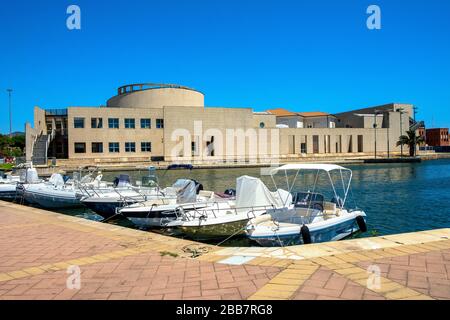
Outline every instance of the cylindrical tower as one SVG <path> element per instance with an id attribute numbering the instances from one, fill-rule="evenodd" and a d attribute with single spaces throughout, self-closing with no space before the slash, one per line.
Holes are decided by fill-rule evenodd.
<path id="1" fill-rule="evenodd" d="M 107 101 L 107 107 L 128 108 L 161 108 L 165 106 L 177 106 L 200 107 L 204 107 L 204 97 L 203 93 L 191 88 L 183 86 L 171 84 L 140 83 L 142 84 L 132 84 L 123 86 L 118 89 L 118 94 Z"/>

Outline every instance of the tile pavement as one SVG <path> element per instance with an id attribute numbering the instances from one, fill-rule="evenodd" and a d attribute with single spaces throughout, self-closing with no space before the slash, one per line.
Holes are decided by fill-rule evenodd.
<path id="1" fill-rule="evenodd" d="M 450 299 L 450 233 L 448 229 L 378 238 L 281 249 L 271 248 L 224 249 L 160 235 L 94 222 L 0 201 L 0 300 L 19 299 L 157 299 L 194 299 L 254 300 L 267 299 L 301 300 L 308 299 L 358 300 L 393 299 Z M 73 265 L 80 266 L 81 274 L 80 289 L 68 289 L 67 282 L 71 275 L 66 269 Z M 220 262 L 231 256 L 245 255 L 256 255 L 241 265 L 231 265 Z M 368 286 L 368 280 L 374 267 L 381 272 L 377 286 Z M 194 257 L 188 248 L 207 252 L 199 257 Z"/>

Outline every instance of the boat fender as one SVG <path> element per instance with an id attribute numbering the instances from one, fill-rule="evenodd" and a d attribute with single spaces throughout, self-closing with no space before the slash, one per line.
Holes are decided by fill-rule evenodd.
<path id="1" fill-rule="evenodd" d="M 300 231 L 303 241 L 304 244 L 310 244 L 311 242 L 311 237 L 309 229 L 306 225 L 304 225 L 301 227 L 301 231 Z"/>
<path id="2" fill-rule="evenodd" d="M 360 230 L 360 231 L 365 232 L 367 231 L 367 226 L 363 217 L 361 216 L 357 216 L 356 219 L 357 224 Z"/>

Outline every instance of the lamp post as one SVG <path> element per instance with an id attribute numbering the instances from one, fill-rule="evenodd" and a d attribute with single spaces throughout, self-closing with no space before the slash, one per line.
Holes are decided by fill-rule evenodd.
<path id="1" fill-rule="evenodd" d="M 10 130 L 10 134 L 9 132 L 10 139 L 12 136 L 12 116 L 11 109 L 12 111 L 11 104 L 11 95 L 13 90 L 11 89 L 7 89 L 7 90 L 9 97 L 9 114 Z"/>
<path id="2" fill-rule="evenodd" d="M 377 156 L 377 120 L 377 114 L 378 114 L 376 110 L 374 112 L 374 121 L 373 125 L 374 131 L 374 157 L 376 160 Z"/>
<path id="3" fill-rule="evenodd" d="M 400 136 L 404 135 L 403 134 L 403 129 L 402 125 L 403 125 L 402 119 L 402 115 L 404 114 L 403 110 L 404 110 L 403 108 L 400 108 L 396 110 L 400 113 Z M 401 148 L 401 156 L 403 159 L 403 144 L 400 144 Z"/>

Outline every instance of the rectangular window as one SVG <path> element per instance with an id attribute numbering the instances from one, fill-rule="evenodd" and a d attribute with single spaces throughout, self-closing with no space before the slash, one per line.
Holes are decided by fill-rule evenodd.
<path id="1" fill-rule="evenodd" d="M 108 121 L 108 127 L 111 128 L 118 129 L 119 127 L 119 119 L 117 118 L 109 118 Z"/>
<path id="2" fill-rule="evenodd" d="M 125 128 L 132 129 L 136 128 L 135 127 L 135 119 L 131 118 L 125 118 Z"/>
<path id="3" fill-rule="evenodd" d="M 214 143 L 214 136 L 211 136 L 210 141 L 208 141 L 206 142 L 207 152 L 208 156 L 213 156 L 211 157 L 215 156 Z"/>
<path id="4" fill-rule="evenodd" d="M 102 118 L 91 118 L 91 128 L 102 128 L 103 124 Z"/>
<path id="5" fill-rule="evenodd" d="M 160 129 L 164 128 L 164 119 L 156 119 L 156 128 Z"/>
<path id="6" fill-rule="evenodd" d="M 358 152 L 361 152 L 359 153 L 363 152 L 363 135 L 358 135 Z"/>
<path id="7" fill-rule="evenodd" d="M 85 153 L 86 151 L 86 143 L 74 143 L 75 154 L 76 153 Z"/>
<path id="8" fill-rule="evenodd" d="M 92 149 L 92 153 L 103 153 L 103 143 L 99 142 L 93 142 L 91 146 Z"/>
<path id="9" fill-rule="evenodd" d="M 84 118 L 74 118 L 74 128 L 84 128 Z"/>
<path id="10" fill-rule="evenodd" d="M 135 142 L 126 142 L 125 145 L 125 152 L 133 152 L 137 151 L 135 149 Z"/>
<path id="11" fill-rule="evenodd" d="M 120 151 L 119 146 L 119 142 L 110 142 L 109 145 L 109 152 L 112 153 L 119 153 Z"/>
<path id="12" fill-rule="evenodd" d="M 198 145 L 199 147 L 198 139 L 199 141 L 198 136 L 192 136 L 191 139 L 191 156 L 198 156 L 199 154 Z"/>
<path id="13" fill-rule="evenodd" d="M 141 142 L 141 152 L 151 152 L 151 142 Z"/>
<path id="14" fill-rule="evenodd" d="M 351 153 L 353 152 L 353 144 L 352 135 L 349 135 L 348 138 L 348 151 L 346 152 Z"/>
<path id="15" fill-rule="evenodd" d="M 315 154 L 319 153 L 319 136 L 317 135 L 313 135 L 313 153 Z"/>
<path id="16" fill-rule="evenodd" d="M 288 149 L 288 154 L 295 154 L 295 135 L 289 135 L 288 138 L 288 144 L 289 142 Z"/>
<path id="17" fill-rule="evenodd" d="M 147 118 L 146 119 L 142 119 L 140 120 L 141 122 L 141 128 L 144 129 L 150 129 L 151 127 L 151 119 Z"/>
<path id="18" fill-rule="evenodd" d="M 304 142 L 300 144 L 300 151 L 302 154 L 306 154 L 307 152 L 307 146 L 306 142 Z"/>

